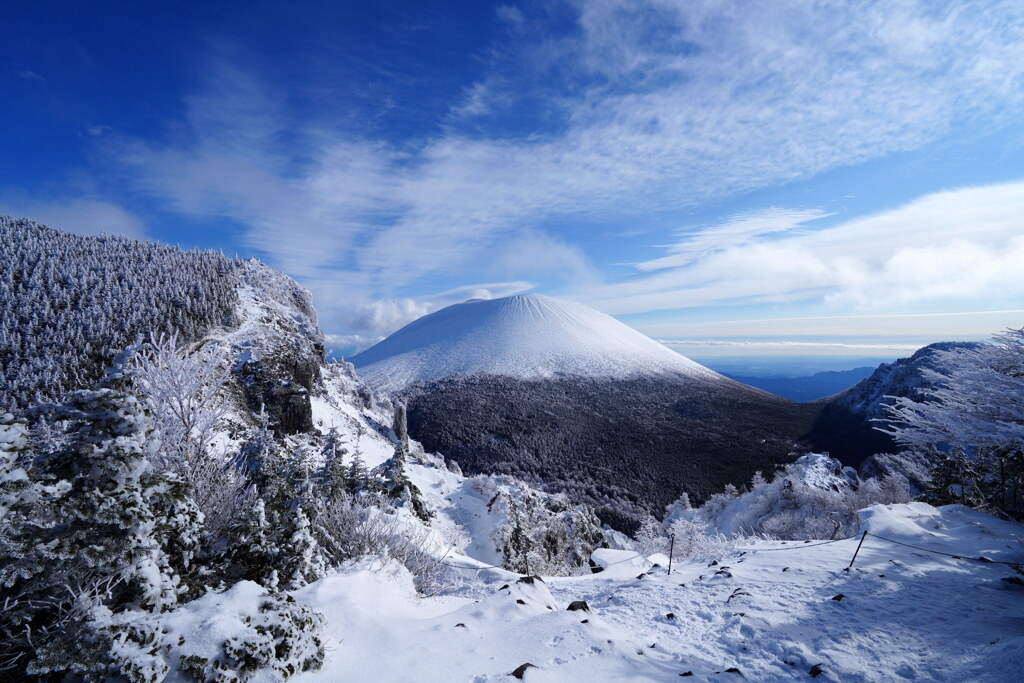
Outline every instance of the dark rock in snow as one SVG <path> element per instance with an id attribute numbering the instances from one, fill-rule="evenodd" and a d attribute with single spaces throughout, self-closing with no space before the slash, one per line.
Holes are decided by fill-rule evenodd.
<path id="1" fill-rule="evenodd" d="M 665 615 L 665 619 L 671 620 L 675 620 L 676 616 L 674 613 L 670 612 Z"/>
<path id="2" fill-rule="evenodd" d="M 514 671 L 508 674 L 518 679 L 523 679 L 526 671 L 530 668 L 539 668 L 531 663 L 527 662 L 517 667 Z"/>
<path id="3" fill-rule="evenodd" d="M 809 671 L 809 675 L 813 678 L 820 676 L 823 672 L 822 667 L 821 669 L 821 664 L 814 664 Z"/>
<path id="4" fill-rule="evenodd" d="M 845 595 L 840 593 L 832 597 L 831 600 L 839 602 L 845 598 Z"/>
<path id="5" fill-rule="evenodd" d="M 590 611 L 587 602 L 582 600 L 578 600 L 570 603 L 568 607 L 568 611 Z"/>

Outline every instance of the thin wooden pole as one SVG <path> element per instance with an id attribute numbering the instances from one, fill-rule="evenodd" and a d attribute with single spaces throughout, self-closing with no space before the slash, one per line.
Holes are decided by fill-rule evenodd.
<path id="1" fill-rule="evenodd" d="M 849 565 L 844 571 L 849 571 L 852 567 L 862 545 L 865 539 L 868 532 L 864 531 Z"/>
<path id="2" fill-rule="evenodd" d="M 667 575 L 671 575 L 673 558 L 674 548 L 674 533 L 670 537 L 670 554 Z"/>

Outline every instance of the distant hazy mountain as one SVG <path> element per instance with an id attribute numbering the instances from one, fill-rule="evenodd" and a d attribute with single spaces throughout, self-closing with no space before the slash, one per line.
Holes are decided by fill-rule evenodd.
<path id="1" fill-rule="evenodd" d="M 841 371 L 825 371 L 806 376 L 791 377 L 785 376 L 752 376 L 730 373 L 723 373 L 728 377 L 742 383 L 759 388 L 792 401 L 801 402 L 812 401 L 833 395 L 851 387 L 859 381 L 871 375 L 876 368 L 871 366 Z"/>
<path id="2" fill-rule="evenodd" d="M 544 296 L 528 295 L 454 305 L 418 320 L 352 360 L 362 378 L 378 389 L 396 392 L 409 400 L 409 430 L 428 450 L 443 453 L 470 471 L 512 473 L 559 488 L 598 506 L 607 520 L 628 526 L 628 520 L 611 518 L 625 510 L 658 512 L 685 490 L 698 501 L 730 483 L 745 483 L 756 470 L 772 470 L 777 462 L 789 461 L 800 436 L 809 429 L 818 407 L 802 406 L 732 380 L 687 359 L 612 318 L 585 306 Z"/>

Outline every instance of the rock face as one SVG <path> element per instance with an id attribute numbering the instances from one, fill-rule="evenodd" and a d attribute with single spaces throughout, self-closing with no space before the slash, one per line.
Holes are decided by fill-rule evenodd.
<path id="1" fill-rule="evenodd" d="M 238 292 L 240 325 L 224 338 L 238 353 L 234 371 L 240 379 L 249 408 L 255 412 L 265 409 L 275 430 L 285 434 L 310 432 L 314 429 L 310 400 L 310 394 L 321 377 L 325 352 L 323 335 L 317 324 L 317 315 L 309 292 L 281 273 L 255 260 L 248 260 L 240 267 Z"/>

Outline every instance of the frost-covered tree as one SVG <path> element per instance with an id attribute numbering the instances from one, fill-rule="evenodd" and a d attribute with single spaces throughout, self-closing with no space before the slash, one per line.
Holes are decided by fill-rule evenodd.
<path id="1" fill-rule="evenodd" d="M 156 243 L 109 236 L 84 236 L 59 232 L 29 221 L 0 216 L 0 412 L 14 401 L 23 408 L 33 404 L 60 400 L 67 391 L 89 388 L 102 378 L 113 354 L 142 336 L 177 334 L 182 341 L 196 341 L 213 328 L 234 325 L 240 262 L 214 252 L 186 251 Z"/>
<path id="2" fill-rule="evenodd" d="M 10 413 L 0 415 L 0 534 L 6 533 L 15 520 L 8 520 L 9 514 L 16 513 L 26 503 L 40 494 L 33 488 L 37 485 L 30 479 L 27 470 L 30 466 L 31 458 L 29 448 L 30 436 L 27 424 Z"/>
<path id="3" fill-rule="evenodd" d="M 921 401 L 897 397 L 888 411 L 887 424 L 879 428 L 908 448 L 942 452 L 943 460 L 935 474 L 936 486 L 927 494 L 936 502 L 963 502 L 1012 516 L 1024 514 L 1024 329 L 1010 330 L 995 337 L 994 343 L 941 352 L 939 370 L 924 370 L 927 379 L 934 384 Z"/>
<path id="4" fill-rule="evenodd" d="M 504 558 L 504 566 L 513 571 L 538 573 L 548 575 L 571 575 L 589 571 L 588 562 L 590 555 L 602 538 L 600 522 L 589 507 L 571 503 L 565 494 L 546 494 L 509 477 L 499 476 L 479 477 L 475 483 L 479 491 L 490 500 L 489 507 L 491 511 L 504 516 L 505 521 L 497 526 L 492 533 L 496 548 Z"/>
<path id="5" fill-rule="evenodd" d="M 212 344 L 203 350 L 189 352 L 180 342 L 176 334 L 151 337 L 133 357 L 134 380 L 140 389 L 149 396 L 154 424 L 160 436 L 160 446 L 153 458 L 158 467 L 175 473 L 190 486 L 193 499 L 204 515 L 207 534 L 215 539 L 224 532 L 237 512 L 237 507 L 244 498 L 244 478 L 229 463 L 225 454 L 215 452 L 212 446 L 215 431 L 229 411 L 229 402 L 226 396 L 226 385 L 230 378 L 230 368 L 221 362 Z"/>
<path id="6" fill-rule="evenodd" d="M 0 566 L 0 583 L 6 596 L 34 606 L 31 613 L 2 613 L 4 633 L 27 633 L 31 651 L 21 658 L 27 674 L 43 675 L 62 673 L 103 676 L 112 663 L 107 653 L 112 635 L 104 626 L 109 614 L 132 610 L 158 612 L 176 603 L 187 588 L 181 581 L 196 549 L 202 519 L 185 486 L 171 473 L 154 471 L 148 457 L 159 447 L 151 423 L 147 398 L 134 393 L 124 354 L 96 389 L 73 392 L 63 403 L 45 408 L 54 420 L 68 423 L 65 443 L 57 452 L 42 454 L 32 475 L 41 485 L 59 487 L 59 495 L 37 497 L 24 507 L 5 541 Z"/>
<path id="7" fill-rule="evenodd" d="M 293 497 L 294 493 L 288 461 L 270 426 L 270 417 L 263 407 L 257 417 L 257 426 L 235 459 L 236 468 L 245 477 L 255 493 L 270 505 L 273 513 L 283 509 Z"/>
<path id="8" fill-rule="evenodd" d="M 299 506 L 291 513 L 290 536 L 287 540 L 286 552 L 282 555 L 278 573 L 282 585 L 288 589 L 298 588 L 325 576 L 327 569 L 327 561 L 303 508 Z"/>
<path id="9" fill-rule="evenodd" d="M 230 368 L 221 362 L 212 345 L 190 353 L 181 343 L 177 334 L 152 336 L 134 357 L 136 383 L 150 396 L 153 407 L 153 420 L 163 439 L 159 454 L 165 466 L 178 472 L 186 479 L 197 462 L 209 457 L 210 444 L 217 426 L 228 412 L 229 404 L 225 396 L 225 386 L 230 378 Z"/>
<path id="10" fill-rule="evenodd" d="M 275 588 L 280 584 L 277 567 L 282 551 L 277 542 L 275 531 L 268 519 L 265 503 L 261 498 L 255 498 L 251 506 L 243 513 L 242 518 L 229 530 L 228 539 L 222 561 L 223 571 L 232 581 L 250 580 L 269 588 Z"/>
<path id="11" fill-rule="evenodd" d="M 669 544 L 665 528 L 653 516 L 648 516 L 642 521 L 640 526 L 634 535 L 634 540 L 638 551 L 646 555 L 658 553 L 667 553 Z"/>
<path id="12" fill-rule="evenodd" d="M 342 444 L 341 437 L 336 426 L 331 426 L 325 438 L 321 452 L 323 459 L 323 465 L 317 477 L 322 491 L 322 497 L 327 501 L 335 498 L 351 489 L 351 484 L 349 480 L 349 467 L 345 464 L 344 459 L 348 452 Z"/>

